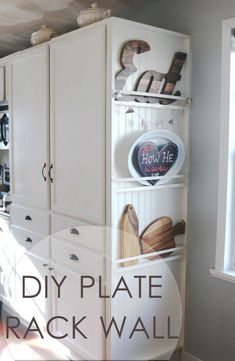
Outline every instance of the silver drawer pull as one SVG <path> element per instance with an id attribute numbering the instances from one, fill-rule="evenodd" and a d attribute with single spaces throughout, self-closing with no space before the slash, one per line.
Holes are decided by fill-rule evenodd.
<path id="1" fill-rule="evenodd" d="M 48 264 L 43 264 L 43 267 L 48 267 L 50 265 Z"/>
<path id="2" fill-rule="evenodd" d="M 75 228 L 71 228 L 70 231 L 71 234 L 75 235 L 79 235 L 80 234 L 78 230 Z"/>
<path id="3" fill-rule="evenodd" d="M 30 221 L 33 219 L 28 215 L 26 215 L 25 218 L 25 220 Z"/>
<path id="4" fill-rule="evenodd" d="M 55 269 L 53 267 L 49 267 L 49 271 L 51 271 Z"/>
<path id="5" fill-rule="evenodd" d="M 78 256 L 74 254 L 70 254 L 69 257 L 69 259 L 75 261 L 79 261 L 79 260 Z"/>
<path id="6" fill-rule="evenodd" d="M 33 243 L 31 242 L 33 242 L 31 238 L 29 237 L 28 236 L 25 240 L 25 242 Z"/>

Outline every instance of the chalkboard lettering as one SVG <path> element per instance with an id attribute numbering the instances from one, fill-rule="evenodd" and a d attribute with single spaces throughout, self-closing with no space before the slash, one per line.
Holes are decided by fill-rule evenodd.
<path id="1" fill-rule="evenodd" d="M 134 166 L 137 171 L 141 176 L 146 177 L 162 176 L 166 175 L 169 170 L 170 170 L 177 160 L 178 156 L 178 148 L 176 144 L 172 142 L 169 142 L 163 145 L 158 146 L 153 142 L 146 142 L 137 145 L 134 150 L 132 160 Z M 149 180 L 148 182 L 153 185 L 157 183 L 160 180 Z"/>

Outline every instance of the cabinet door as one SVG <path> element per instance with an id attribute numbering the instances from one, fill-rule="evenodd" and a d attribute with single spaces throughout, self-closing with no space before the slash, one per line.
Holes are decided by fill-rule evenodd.
<path id="1" fill-rule="evenodd" d="M 47 167 L 49 163 L 49 93 L 49 50 L 48 45 L 44 45 L 37 48 L 28 50 L 20 53 L 11 60 L 10 74 L 11 82 L 11 101 L 10 105 L 11 115 L 11 142 L 12 150 L 11 167 L 12 189 L 13 201 L 21 204 L 48 209 L 49 205 L 48 188 L 49 184 L 48 180 Z M 42 176 L 44 171 L 46 179 Z"/>
<path id="2" fill-rule="evenodd" d="M 18 251 L 16 258 L 15 272 L 16 276 L 16 301 L 14 307 L 14 311 L 18 313 L 22 321 L 26 321 L 27 325 L 34 316 L 40 328 L 45 328 L 50 316 L 50 306 L 49 306 L 51 299 L 49 276 L 48 265 L 48 260 L 37 257 L 24 252 Z M 23 276 L 25 280 L 23 284 Z M 24 294 L 22 293 L 24 288 Z"/>
<path id="3" fill-rule="evenodd" d="M 101 224 L 105 223 L 105 68 L 106 46 L 106 28 L 103 24 L 93 29 L 85 29 L 68 35 L 64 38 L 54 40 L 51 49 L 51 134 L 52 138 L 51 157 L 53 165 L 52 204 L 52 210 L 58 213 L 83 219 L 86 221 Z"/>
<path id="4" fill-rule="evenodd" d="M 84 291 L 84 297 L 81 299 L 81 285 L 80 274 L 54 264 L 54 268 L 53 275 L 59 284 L 66 274 L 66 278 L 61 287 L 60 297 L 58 297 L 58 288 L 53 281 L 52 284 L 52 317 L 62 317 L 66 319 L 57 318 L 53 323 L 53 332 L 57 337 L 68 335 L 63 339 L 70 349 L 84 358 L 90 360 L 96 359 L 101 360 L 105 359 L 105 346 L 104 333 L 101 324 L 100 317 L 104 317 L 104 300 L 99 297 L 99 288 L 96 283 L 92 288 L 86 288 Z M 76 330 L 73 336 L 73 316 L 78 321 L 85 317 L 85 319 L 77 326 L 84 336 Z"/>

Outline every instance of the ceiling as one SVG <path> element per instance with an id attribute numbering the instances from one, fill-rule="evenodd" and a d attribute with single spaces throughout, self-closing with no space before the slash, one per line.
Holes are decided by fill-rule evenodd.
<path id="1" fill-rule="evenodd" d="M 93 1 L 81 0 L 0 0 L 0 57 L 1 57 L 30 46 L 30 36 L 32 32 L 38 30 L 43 23 L 55 29 L 60 34 L 76 29 L 77 27 L 76 19 L 80 11 L 90 6 Z M 112 9 L 112 13 L 115 17 L 124 12 L 146 4 L 155 0 L 99 0 L 98 3 L 100 7 L 108 8 Z"/>

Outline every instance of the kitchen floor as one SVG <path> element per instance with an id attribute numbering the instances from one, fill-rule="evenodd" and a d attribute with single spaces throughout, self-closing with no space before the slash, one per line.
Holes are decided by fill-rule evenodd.
<path id="1" fill-rule="evenodd" d="M 37 337 L 29 337 L 24 340 L 17 340 L 14 336 L 10 339 L 6 340 L 5 335 L 4 324 L 0 320 L 0 361 L 9 361 L 38 360 L 47 360 L 45 361 L 54 360 L 62 360 L 69 359 L 62 356 L 66 354 L 66 349 L 61 344 L 56 341 L 50 341 L 51 345 L 45 340 L 40 339 Z M 47 349 L 50 348 L 50 350 Z"/>

